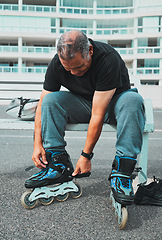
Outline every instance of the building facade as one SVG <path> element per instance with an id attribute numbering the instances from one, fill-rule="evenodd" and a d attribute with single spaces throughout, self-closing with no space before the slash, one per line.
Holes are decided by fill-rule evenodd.
<path id="1" fill-rule="evenodd" d="M 90 38 L 110 44 L 118 51 L 126 63 L 131 78 L 140 83 L 139 90 L 144 98 L 151 98 L 155 108 L 162 108 L 162 0 L 70 0 L 0 0 L 0 100 L 4 102 L 16 97 L 22 96 L 30 98 L 39 98 L 45 72 L 50 61 L 56 52 L 56 47 L 59 36 L 66 31 L 74 29 L 78 29 L 87 34 Z"/>

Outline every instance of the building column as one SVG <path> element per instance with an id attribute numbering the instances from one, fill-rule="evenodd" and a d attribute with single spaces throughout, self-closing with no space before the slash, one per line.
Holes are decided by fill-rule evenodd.
<path id="1" fill-rule="evenodd" d="M 56 18 L 56 33 L 59 34 L 60 32 L 59 33 L 60 27 L 60 19 L 58 18 Z"/>
<path id="2" fill-rule="evenodd" d="M 133 54 L 135 57 L 135 59 L 133 61 L 133 75 L 137 75 L 137 55 L 138 41 L 139 40 L 135 39 L 132 41 L 133 45 L 132 48 L 133 46 Z"/>
<path id="3" fill-rule="evenodd" d="M 96 33 L 97 21 L 95 20 L 93 20 L 93 35 L 96 35 Z"/>
<path id="4" fill-rule="evenodd" d="M 21 58 L 22 50 L 22 37 L 19 37 L 18 40 L 18 51 L 19 55 L 18 62 L 18 71 L 20 75 L 22 71 L 22 56 Z"/>
<path id="5" fill-rule="evenodd" d="M 162 38 L 160 38 L 160 53 L 162 53 Z"/>
<path id="6" fill-rule="evenodd" d="M 96 14 L 97 6 L 97 1 L 95 0 L 93 2 L 93 14 Z"/>
<path id="7" fill-rule="evenodd" d="M 133 75 L 137 75 L 137 59 L 134 59 L 133 62 Z"/>
<path id="8" fill-rule="evenodd" d="M 60 8 L 59 0 L 56 0 L 56 13 L 59 13 L 59 6 Z"/>
<path id="9" fill-rule="evenodd" d="M 23 0 L 18 0 L 19 11 L 22 11 Z"/>

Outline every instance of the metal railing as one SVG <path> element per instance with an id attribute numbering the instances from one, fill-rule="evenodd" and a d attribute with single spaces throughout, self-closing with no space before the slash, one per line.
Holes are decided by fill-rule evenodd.
<path id="1" fill-rule="evenodd" d="M 162 47 L 158 46 L 160 47 L 138 47 L 137 52 L 137 53 L 141 54 L 140 53 L 144 54 L 143 53 L 145 54 L 152 53 L 158 53 L 162 52 Z"/>
<path id="2" fill-rule="evenodd" d="M 19 68 L 16 66 L 17 67 L 4 66 L 0 66 L 0 73 L 26 73 L 41 74 L 45 74 L 47 69 L 47 67 L 22 67 L 19 72 Z"/>
<path id="3" fill-rule="evenodd" d="M 97 7 L 72 7 L 62 6 L 58 6 L 58 9 L 59 13 L 74 14 L 85 14 L 89 15 L 96 14 L 106 15 L 123 14 L 129 14 L 134 12 L 134 7 L 120 7 L 116 8 L 104 7 L 105 8 Z M 48 12 L 53 13 L 57 11 L 57 7 L 55 6 L 34 5 L 22 5 L 21 9 L 20 10 L 28 12 Z M 0 10 L 4 11 L 8 10 L 9 11 L 19 11 L 19 5 L 17 4 L 0 4 Z"/>
<path id="4" fill-rule="evenodd" d="M 15 52 L 18 52 L 18 46 L 0 46 L 0 52 L 5 52 L 3 53 L 9 52 L 13 52 L 11 53 Z"/>
<path id="5" fill-rule="evenodd" d="M 50 53 L 54 54 L 56 51 L 56 47 L 43 47 L 39 46 L 41 47 L 29 46 L 23 46 L 22 48 L 22 52 L 25 53 L 36 53 L 45 54 L 43 53 L 52 54 Z"/>
<path id="6" fill-rule="evenodd" d="M 160 72 L 160 68 L 158 67 L 140 67 L 142 68 L 137 68 L 136 71 L 137 74 L 159 74 Z"/>
<path id="7" fill-rule="evenodd" d="M 22 67 L 21 72 L 24 73 L 29 73 L 38 74 L 42 74 L 46 73 L 47 67 Z"/>
<path id="8" fill-rule="evenodd" d="M 0 66 L 0 73 L 18 73 L 19 69 L 18 71 L 18 67 L 2 66 Z"/>
<path id="9" fill-rule="evenodd" d="M 138 74 L 138 75 L 140 74 L 144 75 L 142 74 L 160 74 L 160 68 L 158 67 L 143 67 L 139 68 L 135 68 L 136 72 L 133 71 L 133 69 L 128 69 L 129 74 L 131 75 Z M 28 66 L 30 67 L 23 67 L 20 69 L 20 73 L 26 73 L 41 74 L 45 74 L 47 69 L 47 66 L 41 67 L 43 66 L 37 67 L 32 67 Z M 13 67 L 7 66 L 0 66 L 0 73 L 18 73 L 19 71 L 19 70 L 18 66 Z"/>

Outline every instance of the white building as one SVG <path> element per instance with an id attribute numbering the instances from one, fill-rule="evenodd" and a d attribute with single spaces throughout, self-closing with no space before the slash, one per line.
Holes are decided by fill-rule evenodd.
<path id="1" fill-rule="evenodd" d="M 90 38 L 108 43 L 115 47 L 125 61 L 130 73 L 130 77 L 140 82 L 140 91 L 144 98 L 151 98 L 155 108 L 162 108 L 162 0 L 64 0 L 0 0 L 0 99 L 3 103 L 15 97 L 23 96 L 30 98 L 39 98 L 47 66 L 56 51 L 56 46 L 59 36 L 67 30 L 75 29 L 79 29 L 86 33 Z"/>

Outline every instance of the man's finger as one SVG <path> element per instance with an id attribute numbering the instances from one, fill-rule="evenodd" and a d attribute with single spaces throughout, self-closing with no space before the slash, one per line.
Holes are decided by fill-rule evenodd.
<path id="1" fill-rule="evenodd" d="M 73 171 L 72 176 L 75 176 L 80 173 L 80 168 L 76 168 L 74 172 Z"/>

